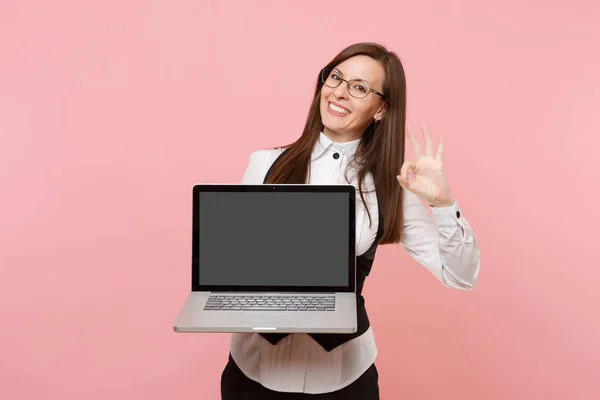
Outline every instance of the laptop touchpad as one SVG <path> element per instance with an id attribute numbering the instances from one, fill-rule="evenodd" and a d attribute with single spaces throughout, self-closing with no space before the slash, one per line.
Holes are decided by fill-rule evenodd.
<path id="1" fill-rule="evenodd" d="M 292 317 L 291 313 L 285 313 L 266 311 L 263 312 L 258 311 L 254 312 L 244 312 L 241 316 L 239 322 L 240 324 L 257 326 L 270 325 L 280 326 L 289 322 Z"/>

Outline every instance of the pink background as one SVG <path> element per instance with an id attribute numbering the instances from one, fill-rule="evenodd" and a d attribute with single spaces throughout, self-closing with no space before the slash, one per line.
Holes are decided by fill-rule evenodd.
<path id="1" fill-rule="evenodd" d="M 405 64 L 409 87 L 409 120 L 414 127 L 426 122 L 434 136 L 445 133 L 447 173 L 452 190 L 480 239 L 483 265 L 477 289 L 468 293 L 447 289 L 396 246 L 383 246 L 365 290 L 380 351 L 378 362 L 382 399 L 600 399 L 599 262 L 593 248 L 600 220 L 599 189 L 600 103 L 600 9 L 595 1 L 439 1 L 225 1 L 171 0 L 51 1 L 1 0 L 0 13 L 0 399 L 218 399 L 219 378 L 227 356 L 229 335 L 185 335 L 172 332 L 174 318 L 190 288 L 191 185 L 200 182 L 239 182 L 252 150 L 290 142 L 300 135 L 317 71 L 347 44 L 365 40 L 379 41 L 399 53 Z"/>

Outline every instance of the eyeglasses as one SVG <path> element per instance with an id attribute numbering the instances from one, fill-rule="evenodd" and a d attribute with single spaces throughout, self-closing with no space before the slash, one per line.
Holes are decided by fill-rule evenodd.
<path id="1" fill-rule="evenodd" d="M 363 81 L 355 79 L 353 80 L 344 80 L 336 71 L 326 68 L 321 71 L 321 80 L 323 84 L 331 88 L 336 88 L 343 82 L 347 82 L 347 89 L 349 94 L 354 97 L 361 99 L 366 97 L 371 92 L 376 94 L 385 99 L 385 95 L 375 90 L 367 83 Z"/>

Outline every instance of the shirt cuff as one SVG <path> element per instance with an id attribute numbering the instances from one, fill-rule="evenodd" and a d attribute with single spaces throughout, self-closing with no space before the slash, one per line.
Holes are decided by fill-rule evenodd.
<path id="1" fill-rule="evenodd" d="M 455 226 L 462 217 L 462 213 L 458 204 L 456 200 L 453 205 L 444 207 L 431 207 L 433 215 L 435 221 L 438 226 L 445 226 L 450 227 Z"/>

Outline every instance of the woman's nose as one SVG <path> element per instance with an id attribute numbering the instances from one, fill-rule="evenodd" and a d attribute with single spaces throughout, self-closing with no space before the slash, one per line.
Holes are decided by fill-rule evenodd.
<path id="1" fill-rule="evenodd" d="M 334 93 L 335 97 L 339 99 L 342 98 L 348 99 L 347 83 L 345 82 L 343 82 L 335 88 Z"/>

